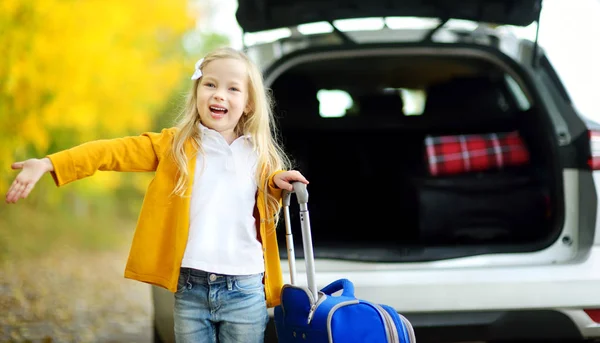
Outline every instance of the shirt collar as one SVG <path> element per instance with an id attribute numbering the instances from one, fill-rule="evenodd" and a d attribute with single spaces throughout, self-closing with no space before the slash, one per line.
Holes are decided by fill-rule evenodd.
<path id="1" fill-rule="evenodd" d="M 200 122 L 198 125 L 202 133 L 217 134 L 221 135 L 216 131 L 205 126 Z M 247 134 L 240 136 L 248 140 L 250 140 L 252 136 L 250 134 Z"/>

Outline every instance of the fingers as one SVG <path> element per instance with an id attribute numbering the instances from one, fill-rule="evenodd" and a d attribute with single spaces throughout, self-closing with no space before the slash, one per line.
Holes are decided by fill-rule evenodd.
<path id="1" fill-rule="evenodd" d="M 15 170 L 20 169 L 22 169 L 24 165 L 24 162 L 16 162 L 11 165 L 11 168 Z"/>
<path id="2" fill-rule="evenodd" d="M 11 191 L 7 194 L 7 202 L 10 203 L 16 203 L 20 196 L 22 191 L 25 187 L 25 185 L 18 182 L 13 183 L 14 187 L 11 187 Z"/>
<path id="3" fill-rule="evenodd" d="M 286 182 L 286 186 L 284 186 L 288 189 L 286 190 L 293 191 L 294 189 L 293 185 L 289 182 Z"/>
<path id="4" fill-rule="evenodd" d="M 282 184 L 280 188 L 290 190 L 288 191 L 293 191 L 294 189 L 292 183 L 295 182 L 301 182 L 305 184 L 309 183 L 307 179 L 299 172 L 294 170 L 293 170 L 286 172 L 283 176 L 281 180 Z"/>
<path id="5" fill-rule="evenodd" d="M 15 179 L 7 191 L 5 199 L 6 203 L 11 203 L 12 201 L 13 196 L 16 190 L 18 183 Z"/>
<path id="6" fill-rule="evenodd" d="M 21 184 L 21 183 L 16 180 L 11 184 L 11 185 L 6 195 L 6 199 L 5 199 L 7 203 L 13 203 L 18 199 L 17 194 L 20 194 Z"/>
<path id="7" fill-rule="evenodd" d="M 23 199 L 27 197 L 28 197 L 31 191 L 34 187 L 35 184 L 34 183 L 31 183 L 27 184 L 23 191 L 21 197 L 19 197 Z"/>
<path id="8" fill-rule="evenodd" d="M 26 184 L 22 183 L 21 182 L 18 186 L 14 196 L 14 202 L 18 201 L 22 196 L 22 195 L 26 188 Z"/>
<path id="9" fill-rule="evenodd" d="M 294 170 L 290 170 L 277 174 L 274 180 L 275 183 L 278 188 L 287 190 L 292 191 L 294 190 L 292 183 L 298 181 L 296 182 L 301 182 L 305 184 L 309 183 L 307 179 L 299 172 Z"/>
<path id="10" fill-rule="evenodd" d="M 297 181 L 307 184 L 309 183 L 307 179 L 299 172 L 294 170 L 293 169 L 290 173 L 289 178 L 288 176 L 287 181 L 294 182 L 292 181 Z"/>
<path id="11" fill-rule="evenodd" d="M 23 199 L 27 197 L 33 188 L 35 183 L 23 183 L 15 180 L 9 189 L 6 196 L 6 203 L 16 203 L 19 199 Z"/>

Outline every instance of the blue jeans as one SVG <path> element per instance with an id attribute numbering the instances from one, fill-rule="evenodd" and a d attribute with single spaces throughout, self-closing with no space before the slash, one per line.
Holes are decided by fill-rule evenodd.
<path id="1" fill-rule="evenodd" d="M 264 286 L 262 282 L 263 274 L 243 276 L 234 276 L 215 274 L 188 268 L 181 268 L 178 284 L 178 289 L 175 294 L 174 315 L 174 329 L 177 343 L 196 343 L 200 342 L 221 343 L 263 343 L 265 330 L 269 319 L 264 292 Z"/>

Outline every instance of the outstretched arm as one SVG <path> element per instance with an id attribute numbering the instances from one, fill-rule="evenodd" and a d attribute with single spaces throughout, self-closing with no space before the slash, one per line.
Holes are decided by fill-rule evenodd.
<path id="1" fill-rule="evenodd" d="M 155 171 L 164 147 L 170 144 L 168 134 L 164 133 L 148 133 L 138 136 L 113 139 L 92 141 L 48 156 L 54 166 L 52 176 L 58 187 L 92 175 L 97 171 L 119 171 L 126 172 Z"/>
<path id="2" fill-rule="evenodd" d="M 7 192 L 6 199 L 7 203 L 14 203 L 23 198 L 27 197 L 35 185 L 45 172 L 50 172 L 57 186 L 61 186 L 94 174 L 97 170 L 106 171 L 155 171 L 159 161 L 168 149 L 172 143 L 174 129 L 166 129 L 159 133 L 146 133 L 140 136 L 127 137 L 116 139 L 92 141 L 51 155 L 43 159 L 32 159 L 13 164 L 13 169 L 22 169 Z"/>

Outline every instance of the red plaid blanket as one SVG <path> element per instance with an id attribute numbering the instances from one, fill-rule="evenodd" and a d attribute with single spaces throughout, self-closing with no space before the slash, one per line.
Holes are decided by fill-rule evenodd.
<path id="1" fill-rule="evenodd" d="M 428 135 L 425 139 L 426 153 L 430 174 L 436 176 L 503 168 L 507 166 L 523 165 L 529 162 L 529 153 L 522 139 L 517 131 L 512 132 L 443 136 L 432 136 Z"/>

